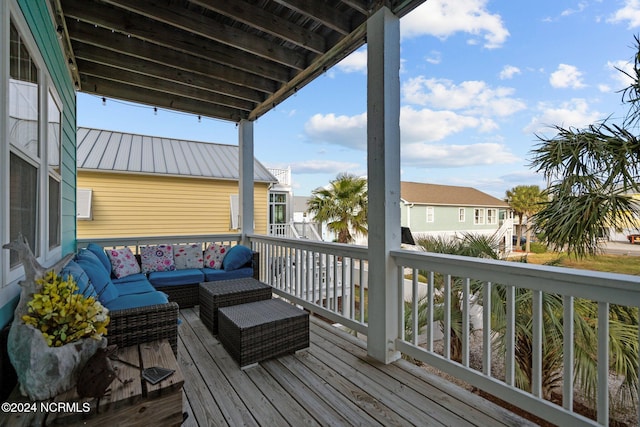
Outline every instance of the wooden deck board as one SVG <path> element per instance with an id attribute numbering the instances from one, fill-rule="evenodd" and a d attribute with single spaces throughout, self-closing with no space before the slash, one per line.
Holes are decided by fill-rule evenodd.
<path id="1" fill-rule="evenodd" d="M 308 350 L 262 363 L 243 371 L 201 322 L 196 308 L 181 310 L 181 319 L 178 361 L 185 378 L 183 406 L 190 416 L 184 426 L 239 425 L 299 426 L 354 425 L 396 425 L 505 426 L 530 425 L 527 421 L 416 366 L 403 360 L 386 366 L 369 358 L 363 344 L 355 338 L 313 319 L 311 323 L 311 345 Z"/>

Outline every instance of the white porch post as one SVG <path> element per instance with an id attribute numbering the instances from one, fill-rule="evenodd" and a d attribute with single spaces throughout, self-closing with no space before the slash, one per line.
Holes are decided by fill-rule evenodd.
<path id="1" fill-rule="evenodd" d="M 400 203 L 400 85 L 399 81 L 400 59 L 400 35 L 399 18 L 384 6 L 367 21 L 368 35 L 367 129 L 368 193 L 369 206 L 368 215 L 368 248 L 369 252 L 368 277 L 368 354 L 381 362 L 388 363 L 401 357 L 395 346 L 399 328 L 398 315 L 398 269 L 390 256 L 390 251 L 400 248 L 401 238 Z"/>
<path id="2" fill-rule="evenodd" d="M 245 120 L 241 120 L 238 126 L 239 140 L 239 213 L 240 217 L 239 224 L 242 235 L 242 243 L 247 245 L 246 236 L 254 233 L 254 144 L 253 121 Z"/>

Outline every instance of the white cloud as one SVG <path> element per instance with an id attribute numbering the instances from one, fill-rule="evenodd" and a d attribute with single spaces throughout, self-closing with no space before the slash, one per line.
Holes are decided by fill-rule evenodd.
<path id="1" fill-rule="evenodd" d="M 613 23 L 620 23 L 627 22 L 627 28 L 632 29 L 640 27 L 640 0 L 625 0 L 625 6 L 615 12 L 611 15 L 607 21 Z"/>
<path id="2" fill-rule="evenodd" d="M 522 73 L 521 72 L 521 70 L 517 67 L 509 65 L 506 65 L 502 70 L 499 75 L 500 80 L 511 79 L 512 79 L 514 75 Z"/>
<path id="3" fill-rule="evenodd" d="M 513 163 L 521 160 L 511 153 L 507 147 L 502 144 L 494 143 L 482 143 L 466 145 L 449 145 L 417 143 L 403 145 L 402 152 L 402 163 L 409 166 L 439 168 L 464 167 L 483 165 L 492 165 Z"/>
<path id="4" fill-rule="evenodd" d="M 515 89 L 504 87 L 491 88 L 484 81 L 465 81 L 457 85 L 446 79 L 428 79 L 421 76 L 409 80 L 401 87 L 404 101 L 415 105 L 428 106 L 439 109 L 461 110 L 467 114 L 478 115 L 486 117 L 495 116 L 508 116 L 527 107 L 524 102 L 512 97 Z"/>
<path id="5" fill-rule="evenodd" d="M 415 142 L 430 142 L 439 141 L 451 135 L 470 129 L 475 129 L 481 132 L 488 132 L 497 129 L 496 123 L 491 120 L 462 115 L 456 113 L 452 111 L 436 111 L 428 109 L 421 109 L 417 110 L 409 106 L 401 107 L 400 121 L 401 123 L 401 136 L 403 144 L 407 144 Z"/>
<path id="6" fill-rule="evenodd" d="M 524 133 L 531 133 L 546 134 L 550 133 L 555 134 L 554 126 L 560 126 L 566 128 L 570 127 L 577 128 L 583 128 L 587 126 L 603 119 L 604 115 L 595 111 L 590 111 L 588 103 L 583 99 L 573 99 L 556 106 L 542 103 L 538 107 L 540 114 L 532 118 L 530 122 L 524 129 Z"/>
<path id="7" fill-rule="evenodd" d="M 555 72 L 552 73 L 549 80 L 551 85 L 555 88 L 570 88 L 577 89 L 585 87 L 585 86 L 582 80 L 582 72 L 578 70 L 578 68 L 574 66 L 566 64 L 560 64 Z"/>
<path id="8" fill-rule="evenodd" d="M 441 63 L 442 58 L 441 56 L 441 52 L 432 50 L 429 55 L 425 59 L 428 63 L 436 65 Z"/>
<path id="9" fill-rule="evenodd" d="M 488 0 L 429 0 L 404 17 L 401 23 L 402 36 L 406 38 L 415 37 L 423 35 L 432 35 L 444 39 L 458 32 L 464 32 L 484 39 L 484 47 L 490 49 L 501 47 L 509 35 L 500 15 L 490 13 L 487 9 Z M 472 43 L 478 43 L 476 39 L 472 39 Z"/>
<path id="10" fill-rule="evenodd" d="M 403 144 L 418 142 L 432 142 L 441 140 L 451 135 L 471 129 L 481 132 L 495 131 L 498 127 L 494 121 L 488 118 L 480 118 L 467 115 L 458 114 L 452 111 L 436 111 L 428 109 L 415 109 L 409 106 L 401 107 L 400 119 L 401 139 Z M 313 142 L 331 144 L 359 150 L 366 150 L 366 113 L 352 116 L 330 114 L 315 114 L 304 125 L 306 136 Z"/>
<path id="11" fill-rule="evenodd" d="M 613 90 L 612 89 L 609 85 L 605 84 L 600 84 L 597 86 L 599 91 L 603 93 L 609 93 Z"/>
<path id="12" fill-rule="evenodd" d="M 313 141 L 333 144 L 355 149 L 365 149 L 366 145 L 366 113 L 353 116 L 338 115 L 331 113 L 325 115 L 321 114 L 316 114 L 307 121 L 304 126 L 305 133 Z"/>
<path id="13" fill-rule="evenodd" d="M 346 73 L 352 73 L 357 72 L 362 73 L 366 73 L 367 67 L 367 49 L 362 49 L 356 51 L 352 53 L 337 64 L 337 68 Z"/>
<path id="14" fill-rule="evenodd" d="M 634 66 L 631 62 L 623 60 L 616 61 L 609 61 L 606 66 L 611 70 L 611 78 L 616 82 L 616 86 L 615 90 L 619 90 L 623 89 L 627 87 L 633 83 L 633 79 L 628 75 L 634 75 Z M 625 72 L 621 72 L 621 70 Z"/>
<path id="15" fill-rule="evenodd" d="M 306 161 L 295 162 L 291 164 L 292 173 L 301 174 L 325 174 L 323 173 L 335 174 L 346 171 L 350 171 L 362 169 L 361 165 L 357 163 L 326 160 L 310 160 Z"/>
<path id="16" fill-rule="evenodd" d="M 587 6 L 588 5 L 584 2 L 580 2 L 578 5 L 577 9 L 571 9 L 571 8 L 563 10 L 561 13 L 561 16 L 568 16 L 572 15 L 576 13 L 579 13 L 585 10 Z"/>

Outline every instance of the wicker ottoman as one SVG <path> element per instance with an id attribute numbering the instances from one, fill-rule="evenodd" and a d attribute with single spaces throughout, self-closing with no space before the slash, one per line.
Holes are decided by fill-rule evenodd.
<path id="1" fill-rule="evenodd" d="M 222 281 L 204 282 L 199 285 L 200 318 L 206 327 L 216 335 L 218 334 L 218 307 L 222 307 L 269 299 L 272 299 L 271 287 L 252 278 L 242 278 Z"/>
<path id="2" fill-rule="evenodd" d="M 307 312 L 279 299 L 268 300 L 220 308 L 219 315 L 220 334 L 218 338 L 230 354 L 239 364 L 243 368 L 261 361 L 309 347 L 309 317 Z"/>

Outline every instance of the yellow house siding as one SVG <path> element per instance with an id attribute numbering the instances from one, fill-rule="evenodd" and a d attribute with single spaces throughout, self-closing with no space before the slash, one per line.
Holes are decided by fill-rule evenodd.
<path id="1" fill-rule="evenodd" d="M 97 172 L 78 170 L 77 187 L 93 190 L 92 209 L 92 220 L 77 220 L 78 238 L 175 235 L 214 234 L 236 232 L 230 229 L 230 196 L 238 193 L 238 181 L 231 181 L 197 178 L 171 177 L 167 176 Z M 254 203 L 255 233 L 266 234 L 268 209 L 268 183 L 256 183 L 254 189 Z"/>

